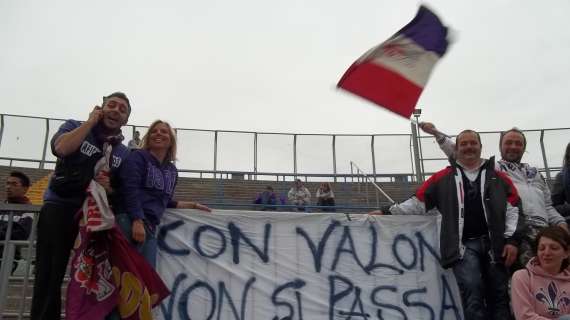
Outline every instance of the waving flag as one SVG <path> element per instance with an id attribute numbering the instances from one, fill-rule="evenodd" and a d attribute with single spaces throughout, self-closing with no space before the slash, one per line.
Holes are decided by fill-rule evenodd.
<path id="1" fill-rule="evenodd" d="M 406 118 L 410 117 L 436 63 L 446 52 L 448 45 L 447 36 L 448 30 L 436 15 L 425 6 L 421 6 L 413 20 L 389 39 L 378 46 L 371 49 L 356 61 L 344 74 L 337 86 L 390 110 Z"/>

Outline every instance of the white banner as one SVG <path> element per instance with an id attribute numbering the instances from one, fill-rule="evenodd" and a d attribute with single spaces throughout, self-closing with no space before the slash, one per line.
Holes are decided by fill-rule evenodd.
<path id="1" fill-rule="evenodd" d="M 187 210 L 169 210 L 163 219 L 158 237 L 159 252 L 158 271 L 173 294 L 163 302 L 158 313 L 160 319 L 272 320 L 393 319 L 446 319 L 463 319 L 459 292 L 452 270 L 443 270 L 439 264 L 438 218 L 431 216 L 351 216 L 351 220 L 345 214 L 293 213 L 216 210 L 213 214 Z"/>

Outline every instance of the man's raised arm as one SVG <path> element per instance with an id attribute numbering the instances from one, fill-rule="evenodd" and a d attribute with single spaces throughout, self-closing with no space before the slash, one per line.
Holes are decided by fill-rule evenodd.
<path id="1" fill-rule="evenodd" d="M 433 123 L 427 122 L 420 122 L 419 127 L 425 132 L 435 137 L 436 140 L 441 150 L 445 153 L 447 157 L 455 158 L 455 143 L 445 134 L 441 132 L 437 129 Z"/>

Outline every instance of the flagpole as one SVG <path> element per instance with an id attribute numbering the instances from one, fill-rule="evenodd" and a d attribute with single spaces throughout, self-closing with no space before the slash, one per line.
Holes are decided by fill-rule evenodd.
<path id="1" fill-rule="evenodd" d="M 416 178 L 416 182 L 422 183 L 424 181 L 423 172 L 423 168 L 421 164 L 420 156 L 421 152 L 420 149 L 419 132 L 420 128 L 418 119 L 417 118 L 421 113 L 421 109 L 415 109 L 413 115 L 414 113 L 415 118 L 410 118 L 411 124 L 410 122 L 411 127 L 412 137 L 412 144 L 414 152 L 414 162 L 416 171 L 415 174 Z"/>

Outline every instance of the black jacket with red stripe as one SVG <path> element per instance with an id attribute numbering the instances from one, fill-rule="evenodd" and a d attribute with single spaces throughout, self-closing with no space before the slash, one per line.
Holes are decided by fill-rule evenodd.
<path id="1" fill-rule="evenodd" d="M 400 204 L 396 204 L 389 209 L 392 214 L 435 214 L 439 212 L 442 217 L 440 239 L 441 264 L 445 268 L 451 267 L 462 257 L 464 249 L 462 242 L 463 224 L 464 220 L 463 213 L 463 175 L 458 165 L 454 160 L 450 160 L 450 166 L 436 173 L 420 186 L 416 192 L 415 196 Z M 481 180 L 482 184 L 481 193 L 485 215 L 495 261 L 502 261 L 503 246 L 508 243 L 518 246 L 523 228 L 523 220 L 519 211 L 520 200 L 516 189 L 508 176 L 500 171 L 495 170 L 493 157 L 481 166 Z"/>

